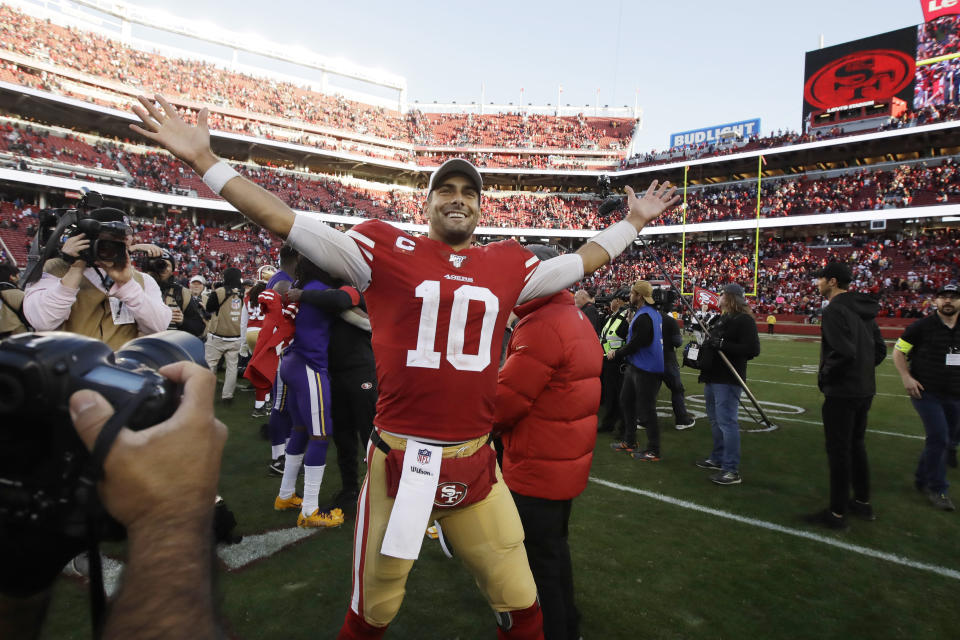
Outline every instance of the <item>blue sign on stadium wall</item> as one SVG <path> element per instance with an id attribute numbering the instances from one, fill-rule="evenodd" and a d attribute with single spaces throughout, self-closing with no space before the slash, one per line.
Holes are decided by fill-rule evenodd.
<path id="1" fill-rule="evenodd" d="M 681 147 L 686 145 L 713 144 L 726 138 L 722 134 L 733 132 L 739 138 L 747 138 L 760 133 L 761 119 L 755 119 L 742 121 L 678 133 L 671 134 L 670 139 L 671 148 Z"/>

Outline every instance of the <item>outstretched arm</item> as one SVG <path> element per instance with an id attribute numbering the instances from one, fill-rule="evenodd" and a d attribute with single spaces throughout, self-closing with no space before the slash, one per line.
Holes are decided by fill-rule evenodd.
<path id="1" fill-rule="evenodd" d="M 630 186 L 625 186 L 629 210 L 625 220 L 609 227 L 586 243 L 576 252 L 583 259 L 583 270 L 585 275 L 590 274 L 613 259 L 629 245 L 635 236 L 650 222 L 658 217 L 665 211 L 679 202 L 680 196 L 676 194 L 676 187 L 671 187 L 669 180 L 658 186 L 658 181 L 654 180 L 650 185 L 642 197 L 638 197 Z M 623 223 L 629 224 L 634 230 L 628 244 L 623 246 L 616 244 L 617 237 L 603 237 L 619 230 L 625 239 L 631 232 Z"/>
<path id="2" fill-rule="evenodd" d="M 161 108 L 145 96 L 137 96 L 141 106 L 134 106 L 133 111 L 141 119 L 141 125 L 131 124 L 131 129 L 152 140 L 189 165 L 201 177 L 220 160 L 210 148 L 210 137 L 208 125 L 208 111 L 205 107 L 199 112 L 196 125 L 187 124 L 179 114 L 176 108 L 159 94 L 154 97 Z M 245 216 L 260 226 L 286 239 L 296 215 L 285 203 L 269 192 L 239 175 L 229 180 L 219 194 Z"/>
<path id="3" fill-rule="evenodd" d="M 132 107 L 143 126 L 131 124 L 133 130 L 161 145 L 203 177 L 209 179 L 207 172 L 216 165 L 221 172 L 219 194 L 246 217 L 258 225 L 289 241 L 302 254 L 326 271 L 351 283 L 363 290 L 370 281 L 369 270 L 353 240 L 331 228 L 318 219 L 304 215 L 297 216 L 287 205 L 273 194 L 234 172 L 211 151 L 208 124 L 208 111 L 205 107 L 199 112 L 196 126 L 189 125 L 180 116 L 176 108 L 160 95 L 155 95 L 159 108 L 149 98 L 138 96 L 141 106 Z"/>
<path id="4" fill-rule="evenodd" d="M 595 236 L 574 253 L 560 256 L 541 262 L 528 280 L 518 299 L 518 304 L 546 295 L 550 295 L 570 286 L 609 262 L 625 250 L 634 240 L 641 229 L 679 201 L 679 196 L 675 195 L 676 188 L 666 182 L 661 185 L 655 180 L 650 185 L 642 198 L 638 198 L 632 188 L 627 185 L 629 212 L 625 219 L 609 227 Z"/>

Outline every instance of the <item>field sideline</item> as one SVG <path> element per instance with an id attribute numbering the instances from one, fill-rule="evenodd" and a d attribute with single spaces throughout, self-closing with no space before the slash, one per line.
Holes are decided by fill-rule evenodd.
<path id="1" fill-rule="evenodd" d="M 827 505 L 827 472 L 819 410 L 822 398 L 816 387 L 817 341 L 761 336 L 762 354 L 748 366 L 748 383 L 779 429 L 742 434 L 742 486 L 715 487 L 692 462 L 710 452 L 710 434 L 695 373 L 683 368 L 689 406 L 698 417 L 695 429 L 674 431 L 667 391 L 660 391 L 663 461 L 643 464 L 611 451 L 606 433 L 598 438 L 590 484 L 574 504 L 570 535 L 583 637 L 587 640 L 630 638 L 955 638 L 960 615 L 959 513 L 936 512 L 913 487 L 913 470 L 922 445 L 923 430 L 889 358 L 878 369 L 878 394 L 871 410 L 868 440 L 877 522 L 852 521 L 850 531 L 838 533 L 805 525 L 799 517 Z M 291 640 L 334 637 L 347 607 L 350 587 L 352 519 L 341 529 L 320 531 L 250 564 L 232 549 L 231 570 L 221 569 L 217 588 L 231 638 Z M 427 541 L 408 582 L 406 601 L 387 638 L 471 639 L 495 637 L 494 617 L 458 561 L 445 559 L 435 542 Z M 249 536 L 293 527 L 296 515 L 274 512 L 271 504 L 280 480 L 267 474 L 268 450 L 242 396 L 220 416 L 231 428 L 222 474 L 221 492 L 236 514 L 249 548 L 266 541 Z M 60 579 L 43 639 L 89 638 L 86 594 L 79 579 Z M 321 501 L 340 487 L 332 455 L 321 492 Z M 123 546 L 115 545 L 107 553 L 121 560 Z M 743 429 L 758 429 L 741 411 Z M 952 468 L 947 477 L 956 484 L 960 474 Z"/>

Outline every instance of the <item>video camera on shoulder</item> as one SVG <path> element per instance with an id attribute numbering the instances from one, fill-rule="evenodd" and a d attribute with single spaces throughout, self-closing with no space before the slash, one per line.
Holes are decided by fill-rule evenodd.
<path id="1" fill-rule="evenodd" d="M 668 288 L 660 287 L 654 287 L 652 295 L 654 301 L 653 306 L 662 312 L 669 312 L 674 309 L 679 299 L 679 295 L 673 287 Z"/>
<path id="2" fill-rule="evenodd" d="M 51 582 L 66 562 L 93 540 L 122 539 L 124 529 L 101 508 L 95 489 L 100 470 L 73 428 L 68 409 L 69 398 L 76 390 L 91 389 L 106 397 L 119 416 L 127 416 L 122 425 L 138 431 L 168 419 L 179 406 L 182 388 L 157 372 L 162 366 L 179 361 L 204 362 L 204 345 L 198 338 L 182 331 L 167 331 L 131 340 L 115 353 L 100 340 L 64 332 L 23 333 L 0 342 L 0 593 L 27 594 L 43 589 Z M 103 443 L 109 452 L 110 439 Z"/>

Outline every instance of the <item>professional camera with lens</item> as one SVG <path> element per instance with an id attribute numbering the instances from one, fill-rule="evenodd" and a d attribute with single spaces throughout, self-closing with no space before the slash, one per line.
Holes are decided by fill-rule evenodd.
<path id="1" fill-rule="evenodd" d="M 653 289 L 653 305 L 660 311 L 665 313 L 673 310 L 679 298 L 677 292 L 672 288 L 667 288 L 657 287 Z"/>
<path id="2" fill-rule="evenodd" d="M 90 247 L 77 256 L 89 266 L 99 263 L 111 263 L 114 268 L 124 268 L 128 259 L 126 241 L 132 230 L 124 213 L 117 209 L 103 206 L 102 196 L 98 192 L 88 191 L 75 208 L 46 209 L 40 212 L 38 230 L 29 247 L 27 264 L 19 285 L 24 288 L 41 278 L 44 264 L 50 259 L 59 256 L 70 262 L 75 258 L 61 253 L 62 246 L 70 237 L 82 234 L 90 240 Z"/>
<path id="3" fill-rule="evenodd" d="M 115 268 L 122 268 L 127 262 L 126 237 L 131 233 L 131 228 L 123 219 L 124 215 L 121 211 L 110 208 L 100 208 L 91 212 L 89 217 L 79 219 L 67 232 L 62 239 L 63 243 L 70 237 L 81 234 L 86 236 L 90 241 L 90 247 L 80 252 L 78 257 L 90 266 L 95 262 L 110 262 Z M 110 220 L 111 217 L 119 217 L 119 220 Z"/>
<path id="4" fill-rule="evenodd" d="M 138 431 L 171 417 L 179 404 L 182 388 L 157 372 L 160 367 L 178 361 L 204 362 L 204 346 L 198 338 L 184 332 L 167 331 L 131 340 L 115 353 L 104 342 L 70 333 L 54 332 L 20 334 L 0 342 L 0 593 L 28 594 L 46 587 L 65 563 L 93 539 L 120 539 L 124 530 L 104 512 L 97 499 L 93 481 L 98 470 L 91 470 L 91 456 L 73 428 L 68 410 L 69 397 L 79 389 L 91 389 L 103 395 L 119 414 L 130 414 L 123 425 Z"/>

